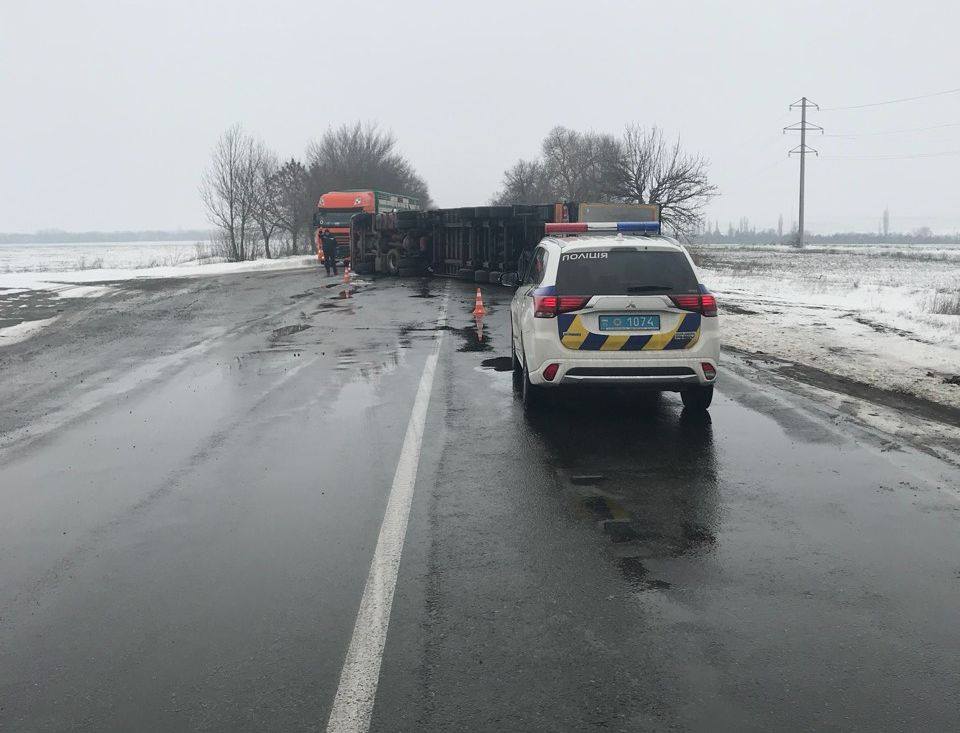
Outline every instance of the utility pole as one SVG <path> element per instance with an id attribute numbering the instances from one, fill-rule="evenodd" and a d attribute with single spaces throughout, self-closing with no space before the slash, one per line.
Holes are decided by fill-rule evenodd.
<path id="1" fill-rule="evenodd" d="M 812 123 L 808 123 L 806 117 L 808 106 L 819 110 L 819 106 L 805 97 L 790 105 L 789 109 L 801 108 L 801 121 L 784 128 L 783 133 L 799 131 L 801 135 L 800 145 L 790 150 L 788 156 L 798 154 L 800 159 L 799 210 L 798 247 L 803 247 L 804 241 L 804 205 L 805 183 L 805 154 L 812 153 L 818 156 L 818 151 L 806 145 L 806 134 L 807 130 L 823 132 L 823 128 Z"/>

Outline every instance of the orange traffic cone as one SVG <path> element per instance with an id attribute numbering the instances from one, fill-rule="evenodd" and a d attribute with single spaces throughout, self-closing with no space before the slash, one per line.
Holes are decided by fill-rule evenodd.
<path id="1" fill-rule="evenodd" d="M 480 288 L 477 288 L 475 304 L 475 307 L 472 313 L 474 316 L 481 317 L 485 315 L 487 311 L 483 304 L 481 292 Z"/>
<path id="2" fill-rule="evenodd" d="M 349 286 L 351 279 L 351 272 L 349 266 L 345 266 L 343 280 L 343 284 Z"/>

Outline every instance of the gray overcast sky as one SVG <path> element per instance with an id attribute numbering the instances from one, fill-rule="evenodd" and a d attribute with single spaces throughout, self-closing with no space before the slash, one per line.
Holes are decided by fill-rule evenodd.
<path id="1" fill-rule="evenodd" d="M 960 88 L 960 3 L 954 2 L 608 2 L 459 2 L 285 0 L 277 2 L 98 1 L 2 2 L 0 24 L 0 232 L 55 227 L 69 230 L 206 226 L 196 187 L 216 136 L 236 120 L 286 156 L 298 155 L 329 125 L 357 119 L 378 120 L 397 134 L 403 151 L 427 180 L 439 206 L 485 204 L 498 186 L 503 170 L 521 156 L 533 156 L 544 134 L 554 125 L 617 132 L 630 121 L 659 126 L 711 160 L 713 177 L 722 194 L 709 209 L 722 227 L 744 215 L 760 226 L 774 226 L 781 212 L 788 227 L 796 218 L 797 163 L 784 155 L 798 141 L 779 132 L 799 115 L 787 113 L 787 105 L 805 94 L 827 109 Z M 884 206 L 889 204 L 893 228 L 907 230 L 925 224 L 940 232 L 960 228 L 960 155 L 878 160 L 828 156 L 912 155 L 960 150 L 960 126 L 878 136 L 873 133 L 960 123 L 960 93 L 913 102 L 811 115 L 830 132 L 864 136 L 812 139 L 824 157 L 808 164 L 808 227 L 814 231 L 876 228 Z"/>

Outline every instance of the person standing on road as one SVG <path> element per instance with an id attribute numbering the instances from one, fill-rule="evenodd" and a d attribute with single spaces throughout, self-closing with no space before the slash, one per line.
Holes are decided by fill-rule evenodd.
<path id="1" fill-rule="evenodd" d="M 321 237 L 321 242 L 324 258 L 324 263 L 327 275 L 337 275 L 336 255 L 337 245 L 336 240 L 330 232 L 329 229 L 325 229 Z"/>

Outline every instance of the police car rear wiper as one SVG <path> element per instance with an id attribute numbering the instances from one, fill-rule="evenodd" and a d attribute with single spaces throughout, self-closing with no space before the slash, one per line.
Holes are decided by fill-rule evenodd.
<path id="1" fill-rule="evenodd" d="M 644 285 L 640 286 L 631 286 L 626 288 L 627 292 L 631 293 L 636 292 L 665 291 L 669 291 L 673 289 L 671 285 Z"/>

